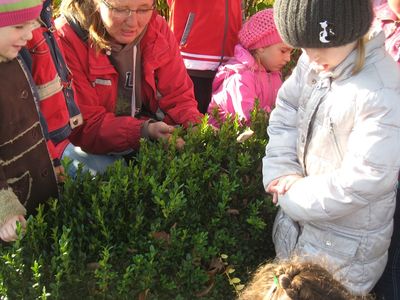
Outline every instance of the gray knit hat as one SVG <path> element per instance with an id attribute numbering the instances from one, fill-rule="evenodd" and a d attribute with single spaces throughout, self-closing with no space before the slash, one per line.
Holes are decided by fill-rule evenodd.
<path id="1" fill-rule="evenodd" d="M 274 18 L 279 32 L 283 40 L 288 44 L 297 48 L 325 48 L 341 46 L 357 40 L 368 32 L 373 19 L 373 13 L 371 0 L 276 0 L 274 4 Z"/>

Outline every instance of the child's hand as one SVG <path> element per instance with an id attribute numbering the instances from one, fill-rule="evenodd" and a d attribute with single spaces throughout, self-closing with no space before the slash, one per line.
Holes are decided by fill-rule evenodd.
<path id="1" fill-rule="evenodd" d="M 302 178 L 302 176 L 296 175 L 286 175 L 288 176 L 283 176 L 279 178 L 278 177 L 278 182 L 276 183 L 271 187 L 272 191 L 277 193 L 283 195 L 287 192 L 296 181 Z"/>
<path id="2" fill-rule="evenodd" d="M 61 165 L 59 166 L 54 167 L 54 170 L 56 177 L 58 183 L 61 183 L 65 181 L 65 171 L 63 166 Z"/>
<path id="3" fill-rule="evenodd" d="M 272 202 L 277 205 L 278 195 L 278 194 L 276 191 L 275 193 L 276 187 L 279 183 L 280 178 L 277 178 L 270 182 L 266 189 L 267 194 L 268 193 L 271 193 L 273 197 Z"/>
<path id="4" fill-rule="evenodd" d="M 26 228 L 26 221 L 23 215 L 17 215 L 9 218 L 0 228 L 0 238 L 4 241 L 6 242 L 15 241 L 17 238 L 16 230 L 17 226 L 17 222 L 20 222 L 21 224 L 22 229 L 25 230 Z"/>
<path id="5" fill-rule="evenodd" d="M 291 187 L 296 181 L 302 178 L 302 176 L 294 174 L 293 175 L 289 175 L 283 176 L 274 180 L 270 182 L 266 189 L 267 192 L 272 194 L 273 196 L 273 203 L 277 205 L 278 199 L 278 195 L 284 195 Z"/>

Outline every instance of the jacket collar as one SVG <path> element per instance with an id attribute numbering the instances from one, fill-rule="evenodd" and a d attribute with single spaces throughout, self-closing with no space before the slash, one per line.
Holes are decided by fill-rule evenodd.
<path id="1" fill-rule="evenodd" d="M 265 72 L 268 74 L 280 74 L 280 72 L 279 71 L 271 72 L 267 72 L 265 68 L 257 63 L 255 59 L 251 53 L 240 44 L 237 44 L 234 49 L 234 57 L 229 60 L 227 64 L 225 64 L 224 68 L 232 70 L 236 72 L 240 70 L 245 68 L 249 69 L 253 71 L 261 72 Z"/>
<path id="2" fill-rule="evenodd" d="M 257 63 L 255 59 L 248 50 L 243 47 L 242 45 L 238 44 L 237 44 L 234 49 L 234 59 L 242 65 L 246 66 L 248 68 L 259 71 L 264 71 L 264 68 L 263 68 Z"/>
<path id="3" fill-rule="evenodd" d="M 392 11 L 388 5 L 389 4 L 385 4 L 377 9 L 375 13 L 376 13 L 376 18 L 381 21 L 384 22 L 399 22 L 399 20 L 396 14 Z"/>
<path id="4" fill-rule="evenodd" d="M 159 66 L 163 64 L 170 59 L 171 46 L 164 33 L 160 31 L 162 25 L 161 22 L 166 22 L 163 20 L 161 20 L 162 17 L 158 15 L 156 11 L 154 11 L 145 33 L 140 44 L 143 58 L 144 56 L 146 60 L 143 60 L 143 64 L 147 64 L 151 66 L 155 69 Z"/>

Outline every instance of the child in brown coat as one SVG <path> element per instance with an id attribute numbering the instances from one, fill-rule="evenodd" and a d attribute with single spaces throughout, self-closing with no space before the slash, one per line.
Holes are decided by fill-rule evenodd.
<path id="1" fill-rule="evenodd" d="M 47 126 L 38 109 L 38 95 L 28 69 L 19 55 L 20 51 L 32 37 L 32 31 L 38 24 L 36 20 L 42 8 L 42 0 L 3 0 L 0 4 L 0 239 L 4 241 L 11 241 L 16 239 L 16 225 L 19 221 L 24 229 L 26 221 L 24 217 L 25 213 L 32 213 L 38 204 L 45 201 L 50 197 L 57 197 L 58 193 L 56 177 L 46 143 L 47 133 Z"/>

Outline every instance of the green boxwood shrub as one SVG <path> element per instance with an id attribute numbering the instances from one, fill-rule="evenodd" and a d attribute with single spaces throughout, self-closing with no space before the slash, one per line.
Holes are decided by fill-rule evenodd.
<path id="1" fill-rule="evenodd" d="M 64 184 L 62 198 L 39 208 L 37 215 L 28 218 L 28 227 L 24 237 L 9 245 L 0 245 L 0 298 L 5 299 L 196 299 L 232 299 L 236 298 L 235 289 L 248 280 L 249 273 L 265 260 L 274 256 L 270 232 L 276 210 L 263 188 L 261 174 L 261 161 L 267 141 L 266 130 L 267 120 L 265 112 L 255 110 L 252 117 L 254 135 L 244 142 L 237 142 L 237 136 L 246 129 L 235 120 L 227 120 L 217 133 L 207 123 L 206 117 L 199 127 L 186 133 L 182 129 L 176 132 L 186 140 L 184 150 L 177 150 L 173 145 L 143 141 L 140 150 L 127 167 L 118 162 L 103 175 L 94 177 L 80 173 L 75 181 L 69 180 Z"/>

